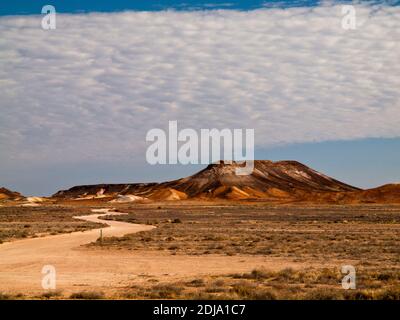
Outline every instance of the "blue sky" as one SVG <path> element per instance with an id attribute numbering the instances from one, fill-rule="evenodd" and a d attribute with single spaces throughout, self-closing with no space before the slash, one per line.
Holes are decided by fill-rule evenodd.
<path id="1" fill-rule="evenodd" d="M 0 5 L 0 15 L 30 14 L 37 14 L 42 6 L 49 4 L 56 6 L 58 12 L 69 13 L 94 12 L 111 12 L 129 10 L 135 10 L 156 11 L 169 9 L 180 10 L 198 10 L 221 9 L 244 10 L 250 10 L 268 6 L 286 7 L 301 6 L 313 6 L 318 5 L 321 1 L 313 0 L 272 0 L 267 1 L 263 0 L 236 0 L 232 1 L 226 0 L 212 0 L 208 1 L 192 0 L 181 1 L 173 0 L 157 0 L 153 1 L 145 0 L 115 0 L 111 1 L 103 0 L 88 0 L 84 1 L 78 0 L 55 0 L 51 1 L 35 0 L 17 0 L 4 2 Z"/>
<path id="2" fill-rule="evenodd" d="M 23 1 L 3 2 L 0 6 L 0 115 L 0 185 L 28 194 L 47 195 L 78 184 L 161 181 L 189 175 L 204 166 L 150 166 L 145 162 L 146 132 L 153 127 L 165 128 L 169 120 L 178 120 L 179 128 L 255 128 L 256 159 L 294 159 L 345 182 L 364 188 L 400 181 L 400 93 L 400 67 L 398 62 L 400 37 L 400 13 L 398 7 L 373 8 L 363 5 L 357 7 L 359 26 L 356 31 L 346 32 L 340 27 L 341 13 L 337 1 L 264 1 L 166 1 Z M 40 9 L 43 4 L 54 4 L 58 13 L 75 13 L 57 17 L 57 30 L 47 32 L 40 28 Z M 399 1 L 380 1 L 397 5 Z M 213 9 L 230 9 L 214 13 Z"/>
<path id="3" fill-rule="evenodd" d="M 400 161 L 400 138 L 394 139 L 366 139 L 351 141 L 338 141 L 315 143 L 297 144 L 261 150 L 256 150 L 256 159 L 263 159 L 280 160 L 287 159 L 295 159 L 317 170 L 342 181 L 363 188 L 373 187 L 387 183 L 400 183 L 399 165 Z M 193 174 L 195 172 L 204 168 L 204 165 L 177 165 L 151 166 L 144 162 L 138 165 L 133 165 L 128 161 L 111 162 L 101 160 L 94 162 L 64 163 L 60 164 L 25 166 L 14 167 L 6 172 L 1 172 L 1 177 L 7 186 L 14 189 L 22 190 L 27 194 L 34 194 L 49 195 L 60 189 L 82 184 L 94 183 L 104 183 L 149 182 L 170 180 Z"/>
<path id="4" fill-rule="evenodd" d="M 50 1 L 40 0 L 16 0 L 12 1 L 4 1 L 0 6 L 0 15 L 33 14 L 38 14 L 43 5 L 50 4 L 56 7 L 58 12 L 63 13 L 102 12 L 113 12 L 129 10 L 146 11 L 156 11 L 169 9 L 178 10 L 201 10 L 220 9 L 243 10 L 251 10 L 266 7 L 270 7 L 291 8 L 289 7 L 317 6 L 324 1 L 318 0 L 223 0 L 211 0 L 207 1 L 193 0 L 177 1 L 179 0 L 157 0 L 153 1 L 145 0 L 88 0 L 84 1 L 80 0 L 54 0 Z M 392 5 L 398 5 L 400 1 L 394 0 L 377 0 L 368 2 L 381 3 L 386 3 Z M 330 1 L 336 3 L 349 3 L 354 2 L 351 0 L 343 0 L 339 1 Z"/>

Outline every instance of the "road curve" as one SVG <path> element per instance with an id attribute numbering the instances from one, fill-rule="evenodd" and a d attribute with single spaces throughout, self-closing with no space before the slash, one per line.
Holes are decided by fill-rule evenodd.
<path id="1" fill-rule="evenodd" d="M 79 232 L 74 232 L 66 234 L 54 235 L 13 241 L 0 244 L 0 292 L 5 291 L 19 292 L 30 291 L 31 288 L 42 291 L 41 284 L 42 275 L 41 270 L 44 265 L 54 265 L 58 274 L 58 278 L 62 284 L 65 279 L 61 278 L 62 273 L 67 278 L 66 283 L 83 282 L 90 275 L 94 268 L 98 270 L 102 269 L 102 261 L 105 256 L 100 253 L 95 254 L 86 249 L 80 250 L 80 246 L 84 245 L 97 240 L 102 229 L 103 237 L 108 237 L 112 236 L 119 237 L 127 234 L 152 230 L 155 226 L 128 223 L 116 221 L 98 219 L 106 215 L 120 215 L 126 213 L 114 212 L 109 209 L 93 209 L 94 214 L 83 216 L 77 216 L 73 218 L 87 221 L 106 224 L 108 227 Z M 104 264 L 109 270 L 111 261 L 107 258 Z"/>
<path id="2" fill-rule="evenodd" d="M 69 293 L 87 290 L 101 290 L 112 296 L 119 292 L 124 292 L 129 285 L 136 284 L 146 284 L 149 280 L 163 281 L 167 282 L 213 274 L 217 275 L 235 272 L 247 272 L 255 268 L 264 267 L 273 270 L 280 270 L 287 267 L 310 267 L 309 263 L 295 263 L 285 258 L 266 257 L 262 256 L 174 255 L 167 251 L 135 250 L 120 250 L 107 247 L 99 248 L 81 248 L 82 245 L 95 241 L 100 235 L 100 228 L 88 231 L 35 238 L 0 244 L 0 292 L 11 293 L 21 293 L 29 297 L 36 297 L 48 290 L 42 288 L 42 268 L 46 265 L 53 265 L 56 271 L 56 277 L 57 289 L 62 290 L 64 296 L 68 297 Z M 104 215 L 113 215 L 122 214 L 104 209 L 96 209 L 95 214 L 84 216 L 79 216 L 75 218 L 88 221 L 104 223 L 110 226 L 103 228 L 103 236 L 121 236 L 125 234 L 152 230 L 153 226 L 98 219 Z"/>
<path id="3" fill-rule="evenodd" d="M 75 232 L 57 235 L 51 235 L 38 238 L 34 238 L 9 242 L 0 245 L 0 272 L 3 265 L 11 262 L 18 263 L 33 259 L 55 257 L 63 256 L 78 247 L 97 240 L 100 235 L 100 228 L 82 232 Z M 107 228 L 101 228 L 104 237 L 109 237 L 113 236 L 118 237 L 131 233 L 143 231 L 148 231 L 156 227 L 153 226 L 137 224 L 108 220 L 101 220 L 100 217 L 108 215 L 122 215 L 127 213 L 114 212 L 109 209 L 92 209 L 92 211 L 98 213 L 84 216 L 77 216 L 73 218 L 91 222 L 107 224 Z"/>

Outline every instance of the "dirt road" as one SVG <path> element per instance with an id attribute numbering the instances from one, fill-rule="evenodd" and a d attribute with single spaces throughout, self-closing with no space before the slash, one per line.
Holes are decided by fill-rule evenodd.
<path id="1" fill-rule="evenodd" d="M 104 249 L 90 249 L 80 247 L 95 240 L 99 237 L 100 229 L 88 231 L 29 239 L 6 243 L 0 245 L 0 292 L 13 293 L 22 293 L 26 295 L 37 295 L 45 292 L 41 285 L 43 276 L 41 272 L 44 265 L 53 265 L 56 270 L 57 288 L 62 290 L 66 294 L 83 290 L 101 290 L 105 292 L 112 292 L 120 290 L 133 283 L 142 283 L 154 279 L 161 281 L 173 281 L 179 279 L 209 274 L 219 274 L 248 271 L 254 268 L 265 267 L 273 270 L 277 270 L 287 267 L 306 267 L 298 263 L 294 263 L 283 259 L 254 256 L 220 256 L 216 255 L 198 256 L 172 255 L 168 252 L 140 251 L 124 251 Z M 95 214 L 76 218 L 93 222 L 107 223 L 109 227 L 103 229 L 103 236 L 121 236 L 125 234 L 152 230 L 153 226 L 128 223 L 98 219 L 103 215 L 122 214 L 114 212 L 109 212 L 105 209 L 99 209 Z"/>

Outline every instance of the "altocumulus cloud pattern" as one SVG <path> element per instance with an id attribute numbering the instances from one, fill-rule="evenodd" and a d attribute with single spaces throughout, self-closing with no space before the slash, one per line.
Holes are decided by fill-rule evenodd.
<path id="1" fill-rule="evenodd" d="M 352 139 L 371 137 L 400 137 L 399 97 L 400 79 L 399 47 L 400 39 L 400 7 L 357 6 L 357 30 L 344 30 L 341 25 L 342 18 L 341 5 L 328 5 L 313 8 L 263 9 L 248 11 L 224 11 L 178 12 L 170 11 L 78 14 L 62 14 L 57 16 L 57 30 L 44 31 L 40 27 L 41 16 L 14 16 L 0 17 L 0 162 L 24 161 L 39 162 L 73 161 L 80 159 L 144 158 L 146 132 L 153 127 L 167 128 L 168 120 L 178 120 L 178 126 L 196 128 L 255 128 L 257 147 L 263 147 L 283 143 Z"/>

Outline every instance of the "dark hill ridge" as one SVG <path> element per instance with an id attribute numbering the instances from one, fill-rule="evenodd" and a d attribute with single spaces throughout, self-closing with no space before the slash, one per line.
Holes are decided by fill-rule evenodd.
<path id="1" fill-rule="evenodd" d="M 324 175 L 296 161 L 281 161 L 255 160 L 253 173 L 249 175 L 236 175 L 234 170 L 238 167 L 238 163 L 227 164 L 222 161 L 218 163 L 208 165 L 205 169 L 191 176 L 172 181 L 160 183 L 112 184 L 106 184 L 77 186 L 70 189 L 57 192 L 53 197 L 69 198 L 96 197 L 94 198 L 114 197 L 126 195 L 132 195 L 157 200 L 196 198 L 260 199 L 270 199 L 272 198 L 299 199 L 310 193 L 324 193 L 351 192 L 359 189 Z"/>
<path id="2" fill-rule="evenodd" d="M 24 198 L 20 193 L 14 191 L 10 191 L 10 190 L 3 187 L 0 187 L 0 200 L 18 200 Z"/>

